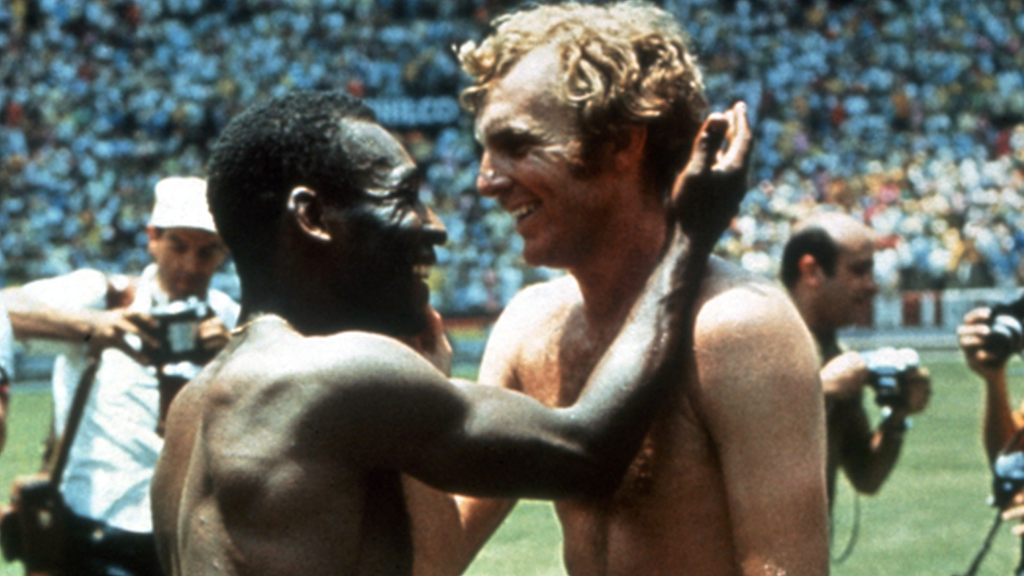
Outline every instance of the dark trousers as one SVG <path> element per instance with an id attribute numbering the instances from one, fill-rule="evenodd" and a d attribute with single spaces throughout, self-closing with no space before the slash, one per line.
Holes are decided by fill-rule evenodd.
<path id="1" fill-rule="evenodd" d="M 68 561 L 67 576 L 162 576 L 154 538 L 151 533 L 135 533 L 112 527 L 103 522 L 78 516 L 69 512 L 67 520 L 67 536 L 66 549 Z"/>

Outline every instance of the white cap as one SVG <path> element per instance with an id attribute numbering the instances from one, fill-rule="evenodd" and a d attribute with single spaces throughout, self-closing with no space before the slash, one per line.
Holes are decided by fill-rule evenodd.
<path id="1" fill-rule="evenodd" d="M 213 218 L 209 210 L 206 195 L 206 180 L 196 177 L 170 177 L 160 180 L 155 187 L 155 203 L 149 225 L 159 228 L 173 228 L 178 227 L 195 228 L 217 233 Z"/>

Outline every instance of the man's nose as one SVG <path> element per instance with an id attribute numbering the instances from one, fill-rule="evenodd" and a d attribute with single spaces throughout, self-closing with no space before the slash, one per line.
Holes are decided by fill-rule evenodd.
<path id="1" fill-rule="evenodd" d="M 505 175 L 491 153 L 485 151 L 481 160 L 480 171 L 476 181 L 478 190 L 481 195 L 489 197 L 493 197 L 499 194 L 511 184 L 511 179 Z"/>
<path id="2" fill-rule="evenodd" d="M 421 217 L 423 222 L 422 231 L 426 240 L 433 245 L 440 245 L 447 242 L 447 235 L 446 228 L 443 223 L 430 208 L 424 206 L 424 211 Z"/>
<path id="3" fill-rule="evenodd" d="M 181 261 L 181 266 L 187 274 L 197 274 L 203 269 L 200 261 L 200 257 L 195 254 L 189 253 L 182 256 Z"/>

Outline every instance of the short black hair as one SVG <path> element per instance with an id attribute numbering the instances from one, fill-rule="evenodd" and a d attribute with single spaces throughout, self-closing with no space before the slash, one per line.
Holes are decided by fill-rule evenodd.
<path id="1" fill-rule="evenodd" d="M 231 252 L 240 271 L 267 261 L 275 246 L 273 230 L 285 209 L 290 191 L 300 184 L 339 198 L 351 192 L 350 183 L 354 167 L 343 148 L 343 119 L 375 121 L 375 114 L 359 100 L 342 92 L 330 91 L 295 91 L 251 106 L 231 120 L 214 145 L 208 168 L 208 202 L 218 230 Z"/>
<path id="2" fill-rule="evenodd" d="M 781 279 L 784 285 L 788 290 L 792 290 L 800 276 L 799 261 L 806 254 L 810 254 L 829 277 L 834 275 L 840 247 L 824 228 L 816 226 L 811 226 L 793 235 L 785 245 L 781 265 Z"/>

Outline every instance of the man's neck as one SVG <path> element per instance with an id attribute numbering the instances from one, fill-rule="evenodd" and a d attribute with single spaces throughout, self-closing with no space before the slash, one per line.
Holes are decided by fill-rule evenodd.
<path id="1" fill-rule="evenodd" d="M 834 329 L 809 327 L 812 334 L 819 347 L 819 349 L 826 362 L 837 355 L 841 352 L 838 342 L 837 331 Z"/>
<path id="2" fill-rule="evenodd" d="M 598 329 L 616 326 L 624 320 L 637 297 L 643 290 L 651 273 L 661 257 L 667 238 L 667 233 L 664 217 L 659 214 L 646 214 L 644 219 L 634 219 L 628 227 L 620 226 L 618 234 L 605 235 L 604 247 L 596 246 L 589 261 L 568 270 L 577 282 L 582 296 L 585 314 L 589 325 Z"/>
<path id="3" fill-rule="evenodd" d="M 346 310 L 345 304 L 326 298 L 318 298 L 311 294 L 288 293 L 296 296 L 283 298 L 275 295 L 261 297 L 251 290 L 248 295 L 243 289 L 243 297 L 240 323 L 244 323 L 262 315 L 275 315 L 284 319 L 299 333 L 305 336 L 324 336 L 346 331 L 364 331 L 394 337 L 399 337 L 405 334 L 404 329 L 394 325 L 389 319 L 369 317 L 358 310 Z"/>

